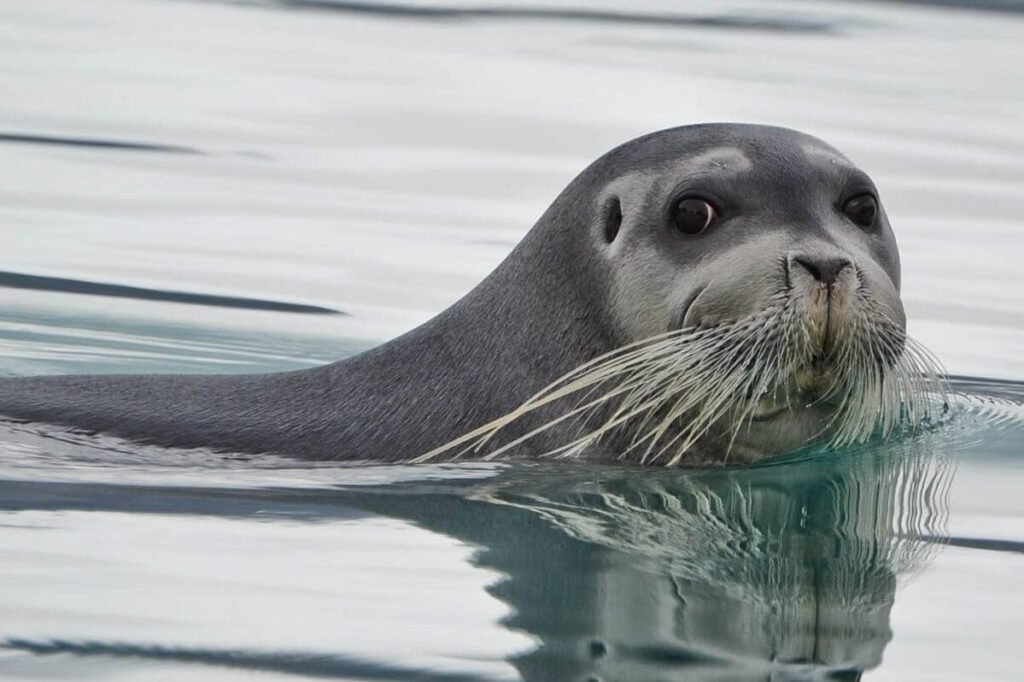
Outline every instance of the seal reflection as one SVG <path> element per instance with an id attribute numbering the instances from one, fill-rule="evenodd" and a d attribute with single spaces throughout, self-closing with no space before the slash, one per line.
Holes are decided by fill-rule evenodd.
<path id="1" fill-rule="evenodd" d="M 387 492 L 351 491 L 355 505 L 415 521 L 425 527 L 482 547 L 474 561 L 508 576 L 489 590 L 513 609 L 505 625 L 536 637 L 538 646 L 512 660 L 525 680 L 715 680 L 858 679 L 862 671 L 878 666 L 891 635 L 889 619 L 899 578 L 922 568 L 937 547 L 922 538 L 943 535 L 951 470 L 946 460 L 918 445 L 841 457 L 821 455 L 777 465 L 738 470 L 688 472 L 610 467 L 513 467 L 497 478 L 459 488 L 430 486 Z"/>

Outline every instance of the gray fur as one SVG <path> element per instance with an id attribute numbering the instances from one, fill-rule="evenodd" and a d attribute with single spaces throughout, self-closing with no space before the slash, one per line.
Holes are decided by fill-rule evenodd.
<path id="1" fill-rule="evenodd" d="M 620 346 L 687 324 L 706 325 L 756 310 L 779 285 L 777 260 L 796 250 L 813 256 L 840 253 L 853 258 L 880 300 L 902 323 L 897 248 L 884 215 L 876 235 L 857 229 L 835 207 L 850 181 L 869 182 L 842 155 L 814 138 L 787 129 L 737 124 L 709 124 L 676 128 L 640 137 L 605 154 L 572 181 L 503 263 L 465 297 L 424 325 L 361 355 L 315 369 L 275 374 L 239 376 L 136 375 L 10 378 L 0 380 L 0 414 L 19 420 L 54 423 L 162 445 L 287 454 L 312 459 L 396 461 L 413 458 L 511 411 L 549 383 L 578 366 Z M 708 190 L 729 206 L 729 221 L 722 228 L 691 239 L 672 231 L 667 219 L 670 202 L 685 188 Z M 572 423 L 547 431 L 517 450 L 526 454 L 548 451 L 580 425 Z M 557 413 L 556 406 L 528 416 L 502 433 L 496 444 L 509 441 Z M 622 228 L 611 244 L 606 243 L 604 228 L 610 198 L 622 202 Z M 594 456 L 610 453 L 617 446 L 613 438 Z"/>

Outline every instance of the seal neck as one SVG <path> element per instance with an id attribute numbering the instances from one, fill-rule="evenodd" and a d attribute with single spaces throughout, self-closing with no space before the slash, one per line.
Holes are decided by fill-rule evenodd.
<path id="1" fill-rule="evenodd" d="M 586 212 L 576 212 L 571 220 L 563 202 L 556 201 L 512 253 L 482 282 L 452 306 L 419 327 L 371 351 L 329 367 L 341 410 L 375 431 L 374 454 L 393 449 L 392 460 L 412 458 L 510 412 L 547 385 L 578 366 L 615 347 L 602 297 L 608 286 L 602 285 L 594 254 L 587 253 Z"/>

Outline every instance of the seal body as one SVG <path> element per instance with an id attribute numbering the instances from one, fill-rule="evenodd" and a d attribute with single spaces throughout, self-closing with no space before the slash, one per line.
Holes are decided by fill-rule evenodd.
<path id="1" fill-rule="evenodd" d="M 576 437 L 590 422 L 612 419 L 617 408 L 614 400 L 574 414 L 563 399 L 521 409 L 524 403 L 567 374 L 621 348 L 677 330 L 713 330 L 775 310 L 786 317 L 786 343 L 800 347 L 800 361 L 777 362 L 779 377 L 741 390 L 754 394 L 745 413 L 707 412 L 707 405 L 729 398 L 712 394 L 691 405 L 667 402 L 610 427 L 575 453 L 582 457 L 619 457 L 638 440 L 636 420 L 669 419 L 658 437 L 663 441 L 696 419 L 709 422 L 673 463 L 707 463 L 730 451 L 734 461 L 747 461 L 802 445 L 828 431 L 838 409 L 814 383 L 830 386 L 830 356 L 842 358 L 844 340 L 871 336 L 866 320 L 885 323 L 888 336 L 898 338 L 904 327 L 897 246 L 870 179 L 841 154 L 816 138 L 788 129 L 740 124 L 708 124 L 669 129 L 633 140 L 603 155 L 571 182 L 501 265 L 461 300 L 420 327 L 363 354 L 319 368 L 295 372 L 240 376 L 157 375 L 32 377 L 0 379 L 0 414 L 15 420 L 47 422 L 163 445 L 293 455 L 312 459 L 402 461 L 433 452 L 438 459 L 457 456 L 444 445 L 481 426 L 515 413 L 490 435 L 481 454 L 513 443 L 506 456 L 543 454 Z M 871 371 L 882 377 L 902 351 L 901 338 L 878 345 Z M 851 213 L 851 200 L 875 199 L 873 219 L 862 225 L 870 208 Z M 697 368 L 713 366 L 716 356 L 691 357 Z M 776 339 L 763 353 L 788 353 Z"/>

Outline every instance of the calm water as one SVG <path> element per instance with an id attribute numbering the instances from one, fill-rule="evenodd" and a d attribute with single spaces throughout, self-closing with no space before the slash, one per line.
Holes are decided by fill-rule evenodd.
<path id="1" fill-rule="evenodd" d="M 381 13 L 353 3 L 87 0 L 56 4 L 0 0 L 0 375 L 105 372 L 245 372 L 306 367 L 355 353 L 425 320 L 463 294 L 504 256 L 572 175 L 616 143 L 657 128 L 706 120 L 756 121 L 798 127 L 835 143 L 875 177 L 900 242 L 910 331 L 946 362 L 957 392 L 950 422 L 908 442 L 850 452 L 817 452 L 743 470 L 678 472 L 615 467 L 461 465 L 350 467 L 150 448 L 30 426 L 0 425 L 0 678 L 155 680 L 317 678 L 353 680 L 758 680 L 849 679 L 894 680 L 1021 680 L 1024 619 L 1024 234 L 1024 14 L 879 3 L 615 1 L 580 3 L 409 3 Z"/>

